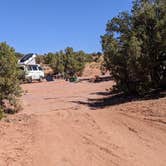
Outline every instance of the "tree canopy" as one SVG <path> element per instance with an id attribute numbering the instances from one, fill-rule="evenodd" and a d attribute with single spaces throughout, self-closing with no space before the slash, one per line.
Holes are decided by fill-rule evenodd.
<path id="1" fill-rule="evenodd" d="M 91 54 L 87 54 L 83 51 L 74 51 L 72 47 L 67 47 L 64 51 L 60 51 L 55 53 L 51 53 L 51 52 L 42 56 L 37 56 L 37 62 L 40 63 L 48 64 L 53 70 L 55 75 L 59 73 L 65 76 L 72 76 L 76 74 L 80 76 L 85 66 L 85 63 L 93 60 Z"/>
<path id="2" fill-rule="evenodd" d="M 4 43 L 0 43 L 0 112 L 2 112 L 3 108 L 3 101 L 6 100 L 10 102 L 10 104 L 14 105 L 14 107 L 16 103 L 16 99 L 20 94 L 20 89 L 18 77 L 19 77 L 19 72 L 17 62 L 17 58 L 14 49 L 5 43 L 3 42 Z"/>
<path id="3" fill-rule="evenodd" d="M 166 2 L 163 0 L 133 0 L 133 7 L 131 13 L 123 12 L 109 21 L 106 26 L 106 34 L 102 36 L 102 46 L 104 54 L 104 65 L 112 74 L 117 84 L 116 88 L 126 93 L 139 94 L 144 94 L 152 89 L 161 88 L 166 85 L 166 19 Z"/>

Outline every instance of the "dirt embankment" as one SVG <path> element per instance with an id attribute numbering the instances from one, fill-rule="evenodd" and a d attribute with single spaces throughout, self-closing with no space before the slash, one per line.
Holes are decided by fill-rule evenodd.
<path id="1" fill-rule="evenodd" d="M 101 68 L 101 63 L 97 62 L 91 62 L 93 63 L 88 63 L 86 64 L 83 72 L 82 77 L 93 77 L 97 75 L 101 75 L 101 71 L 100 66 Z"/>
<path id="2" fill-rule="evenodd" d="M 98 83 L 90 83 L 86 82 L 74 83 L 70 83 L 63 81 L 56 81 L 54 82 L 48 82 L 27 84 L 23 85 L 23 89 L 27 91 L 22 98 L 24 110 L 18 114 L 10 116 L 0 122 L 0 166 L 76 166 L 132 166 L 165 166 L 166 160 L 165 153 L 166 155 L 166 98 L 137 101 L 131 101 L 113 97 L 104 90 L 109 87 L 114 83 L 111 81 L 106 81 Z M 108 97 L 110 102 L 103 103 Z"/>

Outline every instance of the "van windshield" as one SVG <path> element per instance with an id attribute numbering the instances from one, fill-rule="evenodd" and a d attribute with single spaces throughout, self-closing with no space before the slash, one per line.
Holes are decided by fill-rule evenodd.
<path id="1" fill-rule="evenodd" d="M 43 70 L 39 65 L 38 69 L 41 71 Z"/>
<path id="2" fill-rule="evenodd" d="M 27 70 L 30 71 L 32 70 L 31 66 L 27 66 Z"/>
<path id="3" fill-rule="evenodd" d="M 37 66 L 32 66 L 32 70 L 34 70 L 34 71 L 38 70 Z"/>

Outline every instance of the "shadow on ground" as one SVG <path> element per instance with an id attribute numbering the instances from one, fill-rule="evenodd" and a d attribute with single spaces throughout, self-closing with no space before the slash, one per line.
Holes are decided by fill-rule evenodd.
<path id="1" fill-rule="evenodd" d="M 113 80 L 112 76 L 98 76 L 100 77 L 92 78 L 94 77 L 88 78 L 80 78 L 79 81 L 81 82 L 85 81 L 93 83 L 97 83 L 104 82 L 108 81 Z"/>
<path id="2" fill-rule="evenodd" d="M 104 108 L 108 106 L 118 105 L 120 104 L 127 103 L 132 101 L 136 101 L 151 100 L 166 97 L 166 91 L 157 90 L 149 94 L 144 97 L 134 96 L 128 96 L 122 93 L 104 92 L 91 93 L 93 94 L 91 95 L 96 95 L 101 96 L 103 97 L 93 98 L 88 98 L 88 100 L 86 101 L 73 101 L 71 102 L 79 104 L 83 105 L 86 105 L 92 109 L 99 109 Z"/>

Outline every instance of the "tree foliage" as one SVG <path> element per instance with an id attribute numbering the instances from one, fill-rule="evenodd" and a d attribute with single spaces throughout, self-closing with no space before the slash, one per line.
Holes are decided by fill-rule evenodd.
<path id="1" fill-rule="evenodd" d="M 50 67 L 54 70 L 54 74 L 58 74 L 59 73 L 65 76 L 65 77 L 70 76 L 74 76 L 76 74 L 81 75 L 84 68 L 86 62 L 88 62 L 92 60 L 92 56 L 89 54 L 87 54 L 82 51 L 75 52 L 72 47 L 67 47 L 64 51 L 60 51 L 55 53 L 49 53 L 44 56 L 43 55 L 44 61 L 44 63 L 50 65 Z"/>
<path id="2" fill-rule="evenodd" d="M 120 13 L 117 17 L 115 17 L 107 23 L 106 34 L 102 36 L 102 46 L 104 54 L 104 66 L 109 70 L 110 70 L 117 84 L 116 88 L 125 92 L 125 93 L 140 94 L 144 94 L 152 89 L 157 88 L 163 87 L 166 83 L 166 31 L 166 2 L 163 0 L 133 0 L 133 7 L 131 13 L 124 12 Z"/>
<path id="3" fill-rule="evenodd" d="M 17 58 L 14 49 L 5 43 L 3 42 L 4 43 L 0 43 L 0 109 L 2 113 L 3 108 L 3 104 L 4 100 L 8 100 L 11 105 L 16 106 L 16 99 L 20 94 L 21 90 L 19 84 L 18 78 L 19 76 L 19 72 L 17 64 Z"/>

